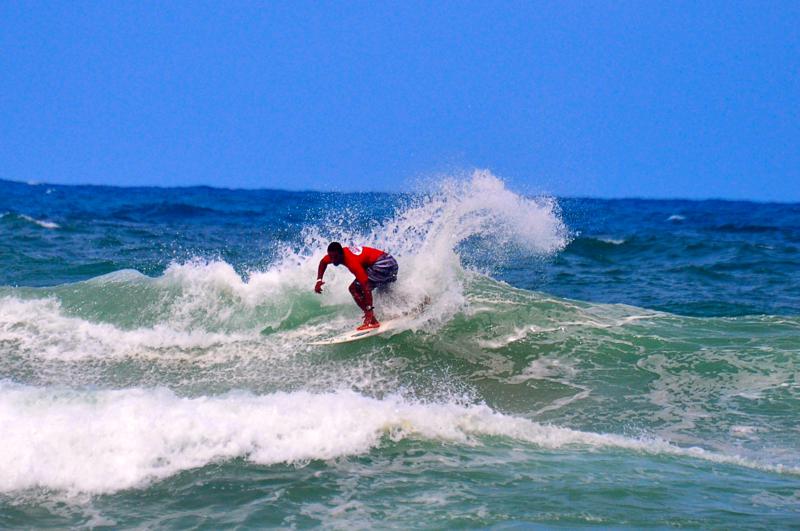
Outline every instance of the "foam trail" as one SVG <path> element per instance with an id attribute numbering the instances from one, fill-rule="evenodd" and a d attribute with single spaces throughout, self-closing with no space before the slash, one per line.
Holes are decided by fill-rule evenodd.
<path id="1" fill-rule="evenodd" d="M 0 430 L 4 435 L 4 451 L 0 453 L 0 492 L 44 488 L 71 492 L 106 493 L 143 486 L 185 470 L 232 458 L 245 458 L 256 464 L 294 463 L 362 454 L 382 444 L 386 436 L 393 440 L 410 438 L 479 445 L 481 436 L 508 437 L 549 449 L 573 445 L 611 448 L 687 457 L 800 475 L 800 468 L 763 464 L 736 456 L 717 454 L 698 448 L 682 448 L 663 441 L 590 433 L 539 424 L 530 420 L 501 414 L 483 405 L 468 406 L 452 403 L 419 404 L 394 395 L 379 400 L 350 391 L 319 393 L 300 392 L 260 395 L 238 392 L 213 397 L 183 398 L 166 389 L 134 389 L 103 391 L 81 391 L 37 388 L 5 382 L 0 384 Z"/>

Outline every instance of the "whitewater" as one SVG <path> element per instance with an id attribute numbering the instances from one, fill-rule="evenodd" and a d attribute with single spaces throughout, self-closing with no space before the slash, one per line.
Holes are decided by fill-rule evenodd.
<path id="1" fill-rule="evenodd" d="M 229 527 L 420 527 L 516 525 L 573 526 L 795 527 L 800 519 L 800 275 L 800 204 L 566 199 L 519 194 L 487 170 L 445 179 L 408 194 L 348 194 L 200 188 L 114 188 L 0 183 L 0 526 Z M 398 259 L 401 272 L 393 291 L 376 296 L 378 318 L 391 318 L 431 300 L 423 312 L 392 333 L 348 345 L 314 346 L 311 342 L 348 330 L 360 319 L 347 291 L 348 271 L 331 267 L 322 297 L 312 292 L 318 262 L 331 240 L 386 249 Z"/>

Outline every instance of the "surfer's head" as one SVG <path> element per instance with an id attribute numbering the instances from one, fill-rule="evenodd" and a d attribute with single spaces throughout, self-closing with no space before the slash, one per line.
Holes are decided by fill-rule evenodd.
<path id="1" fill-rule="evenodd" d="M 343 262 L 344 254 L 342 245 L 338 242 L 331 242 L 327 249 L 327 253 L 331 261 L 335 265 L 339 265 Z"/>

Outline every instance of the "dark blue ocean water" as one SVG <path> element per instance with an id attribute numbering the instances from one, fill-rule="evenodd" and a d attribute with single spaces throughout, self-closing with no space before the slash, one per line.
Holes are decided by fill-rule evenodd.
<path id="1" fill-rule="evenodd" d="M 230 526 L 431 527 L 540 523 L 549 526 L 795 527 L 800 515 L 800 205 L 740 202 L 529 198 L 515 194 L 491 174 L 478 172 L 471 179 L 433 183 L 427 191 L 404 194 L 351 194 L 194 188 L 125 188 L 0 182 L 0 429 L 5 441 L 0 457 L 0 526 L 226 527 Z M 343 346 L 313 346 L 310 342 L 350 329 L 359 317 L 346 292 L 347 272 L 332 270 L 323 296 L 311 292 L 321 251 L 331 239 L 386 248 L 397 256 L 402 271 L 395 291 L 376 300 L 379 317 L 389 319 L 429 298 L 433 302 L 394 333 Z"/>

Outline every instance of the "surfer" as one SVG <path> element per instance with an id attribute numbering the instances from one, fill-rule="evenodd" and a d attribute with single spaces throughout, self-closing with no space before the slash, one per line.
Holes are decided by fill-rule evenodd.
<path id="1" fill-rule="evenodd" d="M 374 315 L 372 290 L 386 288 L 391 283 L 396 281 L 398 269 L 397 261 L 389 254 L 384 251 L 369 247 L 352 246 L 344 247 L 338 242 L 331 242 L 327 249 L 327 255 L 320 260 L 318 271 L 318 277 L 314 289 L 317 294 L 322 293 L 323 280 L 324 272 L 329 264 L 336 266 L 343 264 L 357 277 L 349 286 L 349 290 L 355 302 L 364 313 L 363 323 L 356 330 L 377 329 L 380 325 Z"/>

